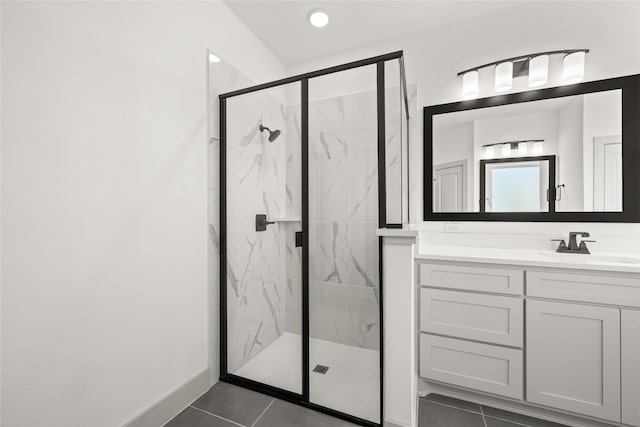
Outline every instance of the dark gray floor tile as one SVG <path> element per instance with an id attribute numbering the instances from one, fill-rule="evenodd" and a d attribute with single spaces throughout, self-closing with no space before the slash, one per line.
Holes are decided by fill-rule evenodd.
<path id="1" fill-rule="evenodd" d="M 523 425 L 521 424 L 511 423 L 513 422 L 498 419 L 489 417 L 485 417 L 486 425 L 488 427 L 523 427 Z"/>
<path id="2" fill-rule="evenodd" d="M 165 427 L 236 427 L 238 426 L 230 422 L 190 407 L 188 407 L 180 413 L 165 425 Z"/>
<path id="3" fill-rule="evenodd" d="M 484 427 L 483 415 L 442 405 L 422 399 L 420 402 L 419 413 L 419 427 Z"/>
<path id="4" fill-rule="evenodd" d="M 432 393 L 422 398 L 423 400 L 430 401 L 447 405 L 462 409 L 463 409 L 478 413 L 481 413 L 480 405 L 470 402 L 449 397 L 437 394 Z"/>
<path id="5" fill-rule="evenodd" d="M 276 400 L 256 423 L 255 427 L 355 427 L 354 424 L 338 419 L 316 411 L 286 402 L 280 400 Z"/>
<path id="6" fill-rule="evenodd" d="M 273 400 L 271 397 L 246 389 L 222 382 L 219 382 L 191 405 L 195 407 L 220 416 L 221 417 L 246 426 L 251 426 L 258 418 Z"/>
<path id="7" fill-rule="evenodd" d="M 555 423 L 507 411 L 495 408 L 489 407 L 483 405 L 482 408 L 486 417 L 490 417 L 525 425 L 531 427 L 567 427 L 564 425 Z"/>

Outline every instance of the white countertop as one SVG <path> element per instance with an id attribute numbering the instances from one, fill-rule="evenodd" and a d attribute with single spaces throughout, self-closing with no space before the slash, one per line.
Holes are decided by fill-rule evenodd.
<path id="1" fill-rule="evenodd" d="M 636 254 L 598 253 L 588 255 L 559 253 L 549 250 L 521 249 L 511 249 L 472 247 L 437 245 L 420 245 L 419 252 L 415 255 L 415 259 L 424 259 L 444 261 L 475 262 L 511 265 L 574 269 L 622 272 L 640 273 L 640 256 Z"/>
<path id="2" fill-rule="evenodd" d="M 382 228 L 376 230 L 376 235 L 382 237 L 401 237 L 418 238 L 419 232 L 415 230 L 406 229 L 406 228 L 401 229 L 391 228 Z"/>

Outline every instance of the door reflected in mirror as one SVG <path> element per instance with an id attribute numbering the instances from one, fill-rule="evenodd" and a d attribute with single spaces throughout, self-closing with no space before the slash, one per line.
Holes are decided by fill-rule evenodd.
<path id="1" fill-rule="evenodd" d="M 553 211 L 555 204 L 555 199 L 550 199 L 549 189 L 553 184 L 555 173 L 555 156 L 543 156 L 517 159 L 480 160 L 480 181 L 482 185 L 480 193 L 480 212 L 548 212 Z"/>

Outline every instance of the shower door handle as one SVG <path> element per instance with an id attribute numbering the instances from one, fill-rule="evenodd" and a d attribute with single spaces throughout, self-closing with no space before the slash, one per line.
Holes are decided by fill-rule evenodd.
<path id="1" fill-rule="evenodd" d="M 266 214 L 256 214 L 255 221 L 255 229 L 257 232 L 262 231 L 266 231 L 268 225 L 276 223 L 272 221 L 268 221 L 267 218 Z"/>

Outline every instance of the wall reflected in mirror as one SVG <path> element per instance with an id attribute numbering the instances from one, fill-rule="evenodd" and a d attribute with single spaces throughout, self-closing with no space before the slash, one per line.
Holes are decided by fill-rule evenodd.
<path id="1" fill-rule="evenodd" d="M 433 115 L 433 212 L 459 212 L 622 212 L 622 90 L 606 91 Z"/>

